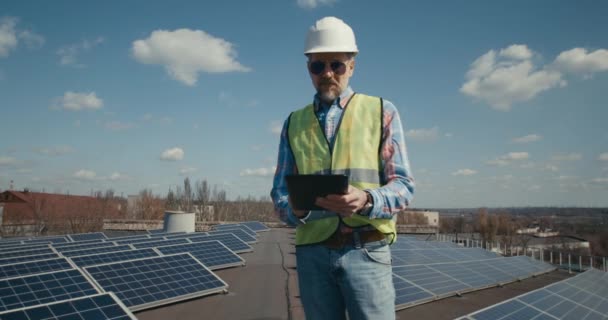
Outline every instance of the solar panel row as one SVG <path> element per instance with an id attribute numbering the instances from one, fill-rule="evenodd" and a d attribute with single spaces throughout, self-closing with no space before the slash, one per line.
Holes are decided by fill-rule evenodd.
<path id="1" fill-rule="evenodd" d="M 608 273 L 592 269 L 569 279 L 561 281 L 478 311 L 461 318 L 478 320 L 493 319 L 575 319 L 579 320 L 604 319 L 608 318 Z"/>

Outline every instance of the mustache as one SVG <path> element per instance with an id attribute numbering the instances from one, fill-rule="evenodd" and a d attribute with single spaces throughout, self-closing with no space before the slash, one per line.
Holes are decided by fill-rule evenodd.
<path id="1" fill-rule="evenodd" d="M 330 80 L 321 80 L 320 82 L 319 80 L 319 85 L 329 85 L 331 84 L 338 85 L 338 83 L 334 81 Z"/>

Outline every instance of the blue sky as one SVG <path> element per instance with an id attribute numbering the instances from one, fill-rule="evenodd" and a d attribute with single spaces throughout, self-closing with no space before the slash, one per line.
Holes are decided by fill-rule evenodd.
<path id="1" fill-rule="evenodd" d="M 412 207 L 545 206 L 608 206 L 608 30 L 608 3 L 600 1 L 512 1 L 508 2 L 468 1 L 295 1 L 7 1 L 2 1 L 0 18 L 0 189 L 7 189 L 12 179 L 15 187 L 83 195 L 110 188 L 127 196 L 147 187 L 159 195 L 182 183 L 184 178 L 204 179 L 225 189 L 229 198 L 269 195 L 275 163 L 281 125 L 290 112 L 309 103 L 314 95 L 302 53 L 306 31 L 318 18 L 334 15 L 353 27 L 360 52 L 351 85 L 355 91 L 381 96 L 397 105 L 405 127 L 408 152 L 417 187 Z"/>

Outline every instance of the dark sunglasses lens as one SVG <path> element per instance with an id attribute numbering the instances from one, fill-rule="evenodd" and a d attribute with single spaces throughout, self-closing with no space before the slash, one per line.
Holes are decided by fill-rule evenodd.
<path id="1" fill-rule="evenodd" d="M 311 63 L 309 68 L 311 73 L 318 75 L 322 73 L 324 71 L 325 67 L 325 62 L 323 61 L 316 61 Z"/>
<path id="2" fill-rule="evenodd" d="M 346 70 L 346 66 L 343 62 L 337 61 L 335 61 L 331 63 L 330 66 L 332 70 L 335 74 L 340 75 L 344 74 Z"/>

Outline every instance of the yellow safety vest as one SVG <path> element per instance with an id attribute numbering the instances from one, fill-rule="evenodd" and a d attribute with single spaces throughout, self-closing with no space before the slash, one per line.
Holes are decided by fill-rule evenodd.
<path id="1" fill-rule="evenodd" d="M 314 108 L 312 104 L 294 112 L 289 116 L 288 131 L 288 138 L 299 174 L 346 174 L 349 178 L 349 184 L 360 189 L 371 189 L 380 187 L 381 164 L 380 159 L 380 152 L 383 124 L 382 98 L 360 94 L 355 94 L 350 100 L 344 110 L 336 133 L 333 150 L 330 150 L 330 145 L 314 112 Z M 322 242 L 331 236 L 338 228 L 340 219 L 337 215 L 317 220 L 313 220 L 297 227 L 296 232 L 296 245 L 312 244 Z M 367 217 L 355 214 L 350 218 L 342 218 L 343 222 L 350 227 L 358 227 L 370 224 L 383 233 L 389 236 L 391 244 L 396 238 L 396 223 L 391 219 L 371 219 Z"/>

